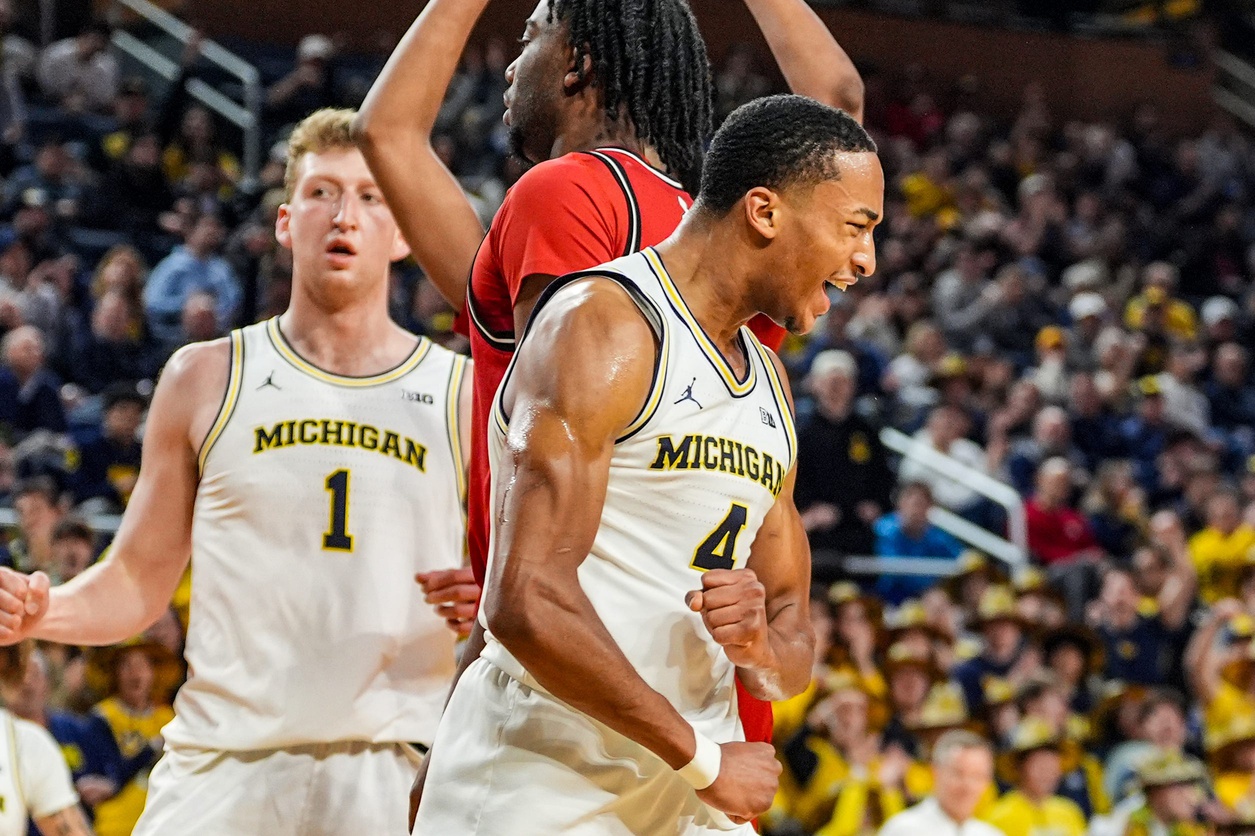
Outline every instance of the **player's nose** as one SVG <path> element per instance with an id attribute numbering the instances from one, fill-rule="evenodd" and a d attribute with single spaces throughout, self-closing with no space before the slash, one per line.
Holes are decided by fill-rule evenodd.
<path id="1" fill-rule="evenodd" d="M 869 233 L 859 244 L 852 256 L 852 262 L 855 272 L 861 276 L 870 276 L 875 272 L 876 264 L 875 246 Z"/>

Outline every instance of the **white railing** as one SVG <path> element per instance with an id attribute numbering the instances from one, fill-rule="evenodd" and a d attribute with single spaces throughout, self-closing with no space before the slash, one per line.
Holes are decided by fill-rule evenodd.
<path id="1" fill-rule="evenodd" d="M 241 81 L 243 102 L 238 102 L 200 79 L 192 79 L 187 85 L 188 95 L 239 128 L 243 135 L 243 168 L 246 181 L 256 180 L 262 162 L 261 129 L 262 84 L 260 74 L 256 67 L 214 41 L 206 39 L 201 42 L 200 57 Z M 114 46 L 168 81 L 174 81 L 179 75 L 179 64 L 123 29 L 117 29 L 111 38 Z M 168 12 L 146 0 L 112 0 L 114 6 L 132 11 L 186 47 L 196 31 Z"/>
<path id="2" fill-rule="evenodd" d="M 106 515 L 102 514 L 85 518 L 85 522 L 97 533 L 106 533 L 111 534 L 116 532 L 122 519 L 120 515 Z M 13 508 L 0 508 L 0 528 L 13 527 L 17 525 L 17 514 Z"/>
<path id="3" fill-rule="evenodd" d="M 1022 497 L 1013 487 L 965 464 L 893 428 L 884 428 L 879 436 L 886 447 L 903 456 L 912 459 L 945 477 L 960 483 L 1006 509 L 1008 522 L 1008 538 L 1001 537 L 943 508 L 934 506 L 929 513 L 929 521 L 964 542 L 1018 569 L 1027 564 L 1028 556 L 1027 522 Z"/>
<path id="4" fill-rule="evenodd" d="M 1212 90 L 1213 100 L 1222 108 L 1251 127 L 1255 127 L 1255 67 L 1249 62 L 1227 51 L 1218 49 L 1213 54 L 1212 58 L 1216 71 L 1216 81 Z"/>

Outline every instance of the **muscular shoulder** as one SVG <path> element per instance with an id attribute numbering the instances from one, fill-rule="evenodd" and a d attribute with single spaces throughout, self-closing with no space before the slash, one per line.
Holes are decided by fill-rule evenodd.
<path id="1" fill-rule="evenodd" d="M 194 396 L 199 388 L 220 382 L 225 385 L 229 372 L 231 352 L 230 339 L 225 337 L 216 340 L 191 344 L 178 349 L 171 357 L 161 372 L 160 380 L 169 388 L 178 387 L 185 395 Z"/>

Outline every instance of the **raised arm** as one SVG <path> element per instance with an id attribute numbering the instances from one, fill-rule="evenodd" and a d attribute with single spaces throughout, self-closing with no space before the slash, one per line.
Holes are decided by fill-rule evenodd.
<path id="1" fill-rule="evenodd" d="M 1208 617 L 1191 636 L 1184 658 L 1186 672 L 1195 697 L 1204 705 L 1210 703 L 1215 697 L 1219 687 L 1224 655 L 1216 646 L 1216 637 L 1230 619 L 1244 611 L 1241 603 L 1234 599 L 1226 599 L 1215 603 Z"/>
<path id="2" fill-rule="evenodd" d="M 745 0 L 793 92 L 844 110 L 861 123 L 864 110 L 864 84 L 856 67 L 825 24 L 804 0 Z"/>
<path id="3" fill-rule="evenodd" d="M 667 700 L 644 681 L 613 639 L 580 585 L 578 570 L 591 550 L 605 500 L 615 440 L 636 415 L 649 394 L 656 345 L 652 331 L 624 290 L 610 282 L 592 279 L 564 288 L 540 313 L 520 349 L 504 397 L 511 416 L 507 454 L 500 463 L 495 515 L 499 524 L 484 605 L 489 630 L 553 696 L 651 750 L 675 770 L 693 762 L 700 745 L 694 729 Z M 698 793 L 704 801 L 743 821 L 769 807 L 779 771 L 766 744 L 730 743 L 717 747 L 721 764 L 714 782 Z"/>
<path id="4" fill-rule="evenodd" d="M 432 146 L 432 132 L 444 97 L 468 37 L 489 0 L 431 0 L 406 34 L 370 90 L 354 123 L 354 136 L 393 211 L 416 260 L 445 299 L 457 312 L 463 308 L 469 274 L 478 248 L 484 236 L 483 226 L 455 177 L 440 160 Z"/>
<path id="5" fill-rule="evenodd" d="M 9 644 L 27 637 L 74 645 L 107 645 L 123 641 L 150 626 L 166 609 L 190 558 L 192 514 L 198 481 L 197 454 L 227 385 L 229 345 L 223 340 L 184 348 L 171 359 L 157 387 L 146 427 L 140 476 L 120 527 L 106 558 L 68 583 L 48 591 L 48 579 L 40 572 L 31 577 L 0 569 L 0 643 Z"/>

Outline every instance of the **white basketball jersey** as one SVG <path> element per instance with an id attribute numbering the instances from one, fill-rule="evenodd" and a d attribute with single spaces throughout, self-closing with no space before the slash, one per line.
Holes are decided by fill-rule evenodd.
<path id="1" fill-rule="evenodd" d="M 648 249 L 586 273 L 613 276 L 631 293 L 660 338 L 654 384 L 643 410 L 618 440 L 611 460 L 607 496 L 591 553 L 578 570 L 581 586 L 606 627 L 643 679 L 700 730 L 719 742 L 744 739 L 735 708 L 734 667 L 697 615 L 686 607 L 685 593 L 700 589 L 702 571 L 744 567 L 763 518 L 775 502 L 796 455 L 795 424 L 772 359 L 747 327 L 740 330 L 739 344 L 749 363 L 745 378 L 739 381 L 689 310 L 654 250 Z M 501 473 L 507 420 L 498 397 L 489 435 L 494 484 Z M 486 658 L 534 687 L 536 683 L 501 644 L 489 635 Z"/>
<path id="2" fill-rule="evenodd" d="M 0 836 L 24 836 L 27 831 L 27 808 L 21 788 L 21 783 L 18 771 L 19 767 L 16 732 L 16 718 L 5 709 L 0 709 Z"/>
<path id="3" fill-rule="evenodd" d="M 14 716 L 9 710 L 0 708 L 0 836 L 26 836 L 28 817 L 39 819 L 52 815 L 78 803 L 78 797 L 71 783 L 71 776 L 59 746 L 48 731 L 42 727 Z"/>
<path id="4" fill-rule="evenodd" d="M 429 742 L 433 736 L 454 668 L 454 636 L 424 601 L 414 573 L 462 566 L 465 530 L 461 501 L 465 486 L 456 407 L 466 359 L 422 339 L 412 355 L 394 370 L 371 378 L 330 375 L 303 360 L 286 341 L 276 319 L 231 333 L 232 360 L 227 396 L 200 454 L 201 478 L 194 508 L 191 611 L 186 651 L 190 677 L 175 699 L 176 717 L 163 733 L 170 744 L 219 750 L 257 750 L 336 741 Z"/>

